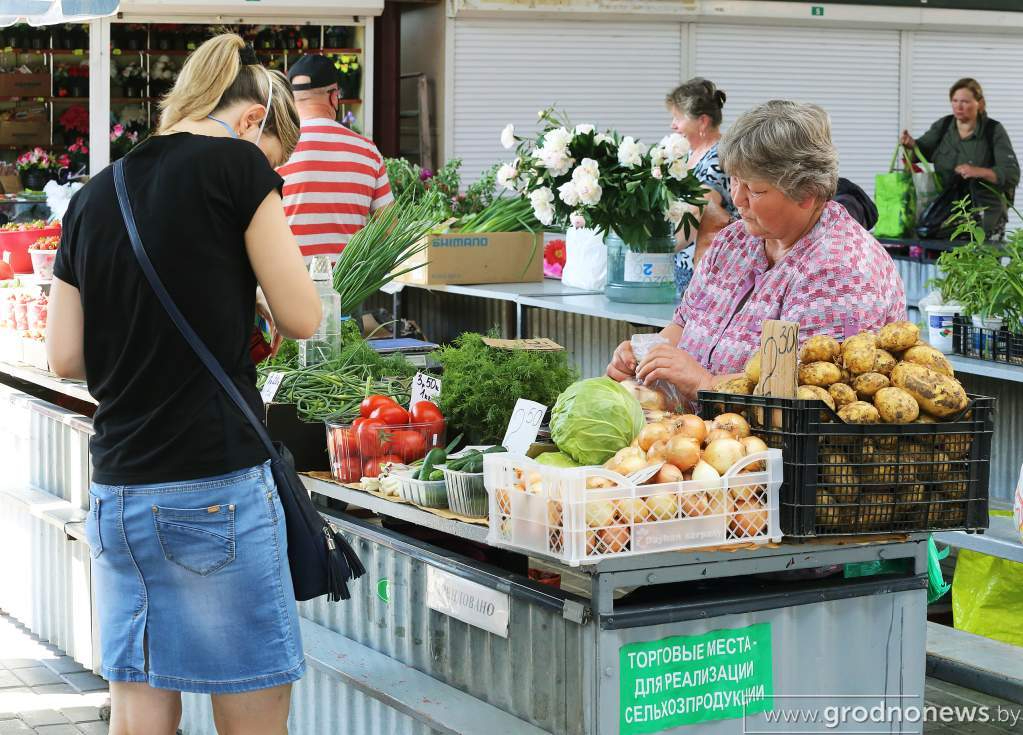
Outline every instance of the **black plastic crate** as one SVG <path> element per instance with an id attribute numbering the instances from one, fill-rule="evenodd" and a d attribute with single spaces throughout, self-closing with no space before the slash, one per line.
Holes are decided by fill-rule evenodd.
<path id="1" fill-rule="evenodd" d="M 970 406 L 952 421 L 934 423 L 853 425 L 842 422 L 833 411 L 818 401 L 700 392 L 702 418 L 712 419 L 724 411 L 744 415 L 754 432 L 771 447 L 783 450 L 784 480 L 780 493 L 781 529 L 786 536 L 800 538 L 960 529 L 977 530 L 988 527 L 988 494 L 994 399 L 972 395 Z"/>
<path id="2" fill-rule="evenodd" d="M 968 318 L 956 315 L 953 322 L 953 349 L 955 354 L 983 360 L 1019 365 L 1023 365 L 1023 335 L 1017 335 L 1003 328 L 998 330 L 978 327 Z"/>

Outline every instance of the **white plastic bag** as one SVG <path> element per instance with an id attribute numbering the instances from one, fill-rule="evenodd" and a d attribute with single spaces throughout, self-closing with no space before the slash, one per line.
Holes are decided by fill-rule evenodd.
<path id="1" fill-rule="evenodd" d="M 51 212 L 51 221 L 61 221 L 68 207 L 71 198 L 75 192 L 82 188 L 83 184 L 77 182 L 61 185 L 54 181 L 49 181 L 45 186 L 43 191 L 46 195 L 47 201 L 47 205 Z"/>
<path id="2" fill-rule="evenodd" d="M 603 239 L 599 233 L 590 229 L 569 227 L 566 234 L 566 261 L 562 276 L 562 283 L 567 286 L 588 290 L 601 291 L 605 288 L 607 276 L 607 251 Z"/>
<path id="3" fill-rule="evenodd" d="M 674 384 L 665 380 L 656 380 L 649 383 L 642 383 L 637 377 L 636 382 L 644 388 L 657 394 L 653 396 L 646 391 L 640 391 L 637 397 L 644 409 L 655 410 L 661 410 L 673 412 L 679 410 L 684 404 L 682 397 Z M 670 342 L 659 334 L 638 334 L 631 337 L 631 346 L 638 365 L 655 346 Z"/>

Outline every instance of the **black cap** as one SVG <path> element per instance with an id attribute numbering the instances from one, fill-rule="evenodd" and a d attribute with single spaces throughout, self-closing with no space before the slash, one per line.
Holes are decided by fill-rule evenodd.
<path id="1" fill-rule="evenodd" d="M 339 83 L 339 75 L 333 61 L 321 55 L 315 54 L 304 54 L 289 68 L 288 77 L 294 91 L 299 91 L 322 88 Z M 308 77 L 310 81 L 296 84 L 293 80 L 297 77 Z"/>

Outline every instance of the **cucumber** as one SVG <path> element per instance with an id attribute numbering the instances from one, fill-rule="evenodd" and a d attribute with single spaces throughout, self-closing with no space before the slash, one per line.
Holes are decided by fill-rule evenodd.
<path id="1" fill-rule="evenodd" d="M 429 477 L 429 481 L 439 481 L 445 479 L 442 471 L 438 469 L 431 471 Z"/>
<path id="2" fill-rule="evenodd" d="M 429 480 L 433 472 L 436 465 L 444 464 L 448 455 L 444 448 L 434 448 L 426 455 L 422 466 L 414 476 L 415 479 L 424 480 Z"/>

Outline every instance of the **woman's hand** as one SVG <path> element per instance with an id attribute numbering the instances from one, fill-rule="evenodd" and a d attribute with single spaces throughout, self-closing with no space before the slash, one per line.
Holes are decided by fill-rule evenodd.
<path id="1" fill-rule="evenodd" d="M 966 164 L 961 164 L 955 167 L 955 173 L 965 179 L 983 179 L 997 184 L 997 176 L 992 169 Z"/>
<path id="2" fill-rule="evenodd" d="M 716 377 L 687 352 L 674 346 L 661 344 L 651 349 L 636 371 L 636 377 L 647 384 L 655 380 L 665 380 L 675 385 L 686 399 L 695 400 L 698 391 L 711 388 L 716 381 Z"/>
<path id="3" fill-rule="evenodd" d="M 915 140 L 907 130 L 903 130 L 901 134 L 900 141 L 903 146 L 910 148 L 914 148 L 916 144 Z"/>
<path id="4" fill-rule="evenodd" d="M 271 337 L 271 357 L 276 356 L 283 340 L 283 335 L 276 329 L 271 311 L 261 288 L 257 287 L 256 296 L 256 311 L 257 315 L 264 319 L 269 326 Z"/>
<path id="5" fill-rule="evenodd" d="M 616 348 L 611 361 L 606 370 L 607 376 L 619 382 L 629 379 L 634 378 L 637 365 L 636 360 L 632 349 L 631 342 L 627 340 L 623 342 Z"/>

